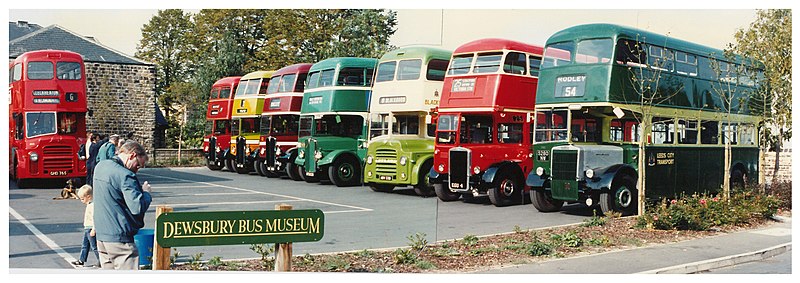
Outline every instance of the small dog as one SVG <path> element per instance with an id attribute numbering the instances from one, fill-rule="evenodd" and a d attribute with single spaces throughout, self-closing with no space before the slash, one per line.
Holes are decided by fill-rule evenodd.
<path id="1" fill-rule="evenodd" d="M 80 187 L 80 179 L 75 178 L 71 178 L 66 181 L 66 185 L 62 190 L 59 197 L 52 198 L 55 200 L 70 199 L 79 199 L 78 195 L 77 194 L 77 188 Z"/>

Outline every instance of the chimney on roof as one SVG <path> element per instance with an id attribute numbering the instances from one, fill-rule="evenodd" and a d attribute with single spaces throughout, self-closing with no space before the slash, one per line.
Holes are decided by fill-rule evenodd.
<path id="1" fill-rule="evenodd" d="M 26 21 L 18 21 L 17 24 L 18 27 L 26 28 L 29 27 L 29 23 Z"/>

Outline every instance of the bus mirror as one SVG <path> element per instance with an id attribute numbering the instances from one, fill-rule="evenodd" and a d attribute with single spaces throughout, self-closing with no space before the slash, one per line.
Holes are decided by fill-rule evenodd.
<path id="1" fill-rule="evenodd" d="M 624 117 L 624 112 L 621 108 L 617 107 L 616 106 L 613 110 L 613 112 L 619 120 L 620 119 Z"/>
<path id="2" fill-rule="evenodd" d="M 430 115 L 426 115 L 425 118 L 425 124 L 431 124 L 432 122 L 432 116 Z"/>

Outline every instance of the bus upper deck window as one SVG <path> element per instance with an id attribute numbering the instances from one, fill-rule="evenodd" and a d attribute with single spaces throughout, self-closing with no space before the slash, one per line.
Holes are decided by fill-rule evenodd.
<path id="1" fill-rule="evenodd" d="M 413 60 L 406 60 L 400 61 L 399 66 L 398 64 L 397 80 L 415 80 L 419 79 L 421 71 L 422 63 L 421 59 L 415 59 Z"/>
<path id="2" fill-rule="evenodd" d="M 388 62 L 384 62 L 379 64 L 377 74 L 376 82 L 392 81 L 394 78 L 397 62 L 395 61 L 390 61 Z"/>
<path id="3" fill-rule="evenodd" d="M 603 38 L 601 39 L 595 39 L 583 40 L 578 43 L 575 59 L 576 63 L 588 64 L 603 63 L 608 63 L 611 61 L 612 51 L 612 40 L 608 38 Z"/>
<path id="4" fill-rule="evenodd" d="M 644 49 L 643 44 L 635 41 L 624 39 L 620 39 L 617 43 L 616 50 L 616 54 L 615 59 L 617 64 L 631 66 L 636 67 L 646 63 L 647 54 Z"/>
<path id="5" fill-rule="evenodd" d="M 500 66 L 503 54 L 499 52 L 494 52 L 490 53 L 485 53 L 479 54 L 476 60 L 475 65 L 473 71 L 475 73 L 492 73 L 498 71 Z"/>
<path id="6" fill-rule="evenodd" d="M 52 62 L 28 62 L 28 68 L 27 73 L 28 79 L 35 80 L 48 80 L 53 79 L 53 66 Z"/>
<path id="7" fill-rule="evenodd" d="M 82 77 L 81 64 L 76 62 L 57 62 L 56 66 L 57 74 L 57 78 L 63 80 L 80 80 Z"/>
<path id="8" fill-rule="evenodd" d="M 571 64 L 571 56 L 575 49 L 575 42 L 561 42 L 548 45 L 545 49 L 544 56 L 541 69 L 543 69 L 551 67 L 568 65 Z"/>
<path id="9" fill-rule="evenodd" d="M 460 55 L 453 58 L 448 71 L 448 75 L 454 75 L 465 74 L 469 73 L 470 68 L 473 60 L 473 54 L 468 54 L 466 55 Z"/>
<path id="10" fill-rule="evenodd" d="M 503 71 L 506 73 L 525 75 L 526 73 L 526 69 L 527 59 L 525 53 L 513 52 L 509 52 L 506 56 L 503 65 Z"/>
<path id="11" fill-rule="evenodd" d="M 432 81 L 443 81 L 445 76 L 445 75 L 449 62 L 448 60 L 433 59 L 429 61 L 427 70 L 426 79 Z"/>
<path id="12" fill-rule="evenodd" d="M 279 87 L 281 79 L 281 76 L 274 76 L 276 77 L 272 77 L 269 81 L 269 85 L 267 89 L 267 94 L 271 94 L 279 92 Z"/>

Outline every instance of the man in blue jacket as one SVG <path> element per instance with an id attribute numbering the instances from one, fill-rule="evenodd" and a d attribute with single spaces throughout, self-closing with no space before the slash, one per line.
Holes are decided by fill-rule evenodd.
<path id="1" fill-rule="evenodd" d="M 139 254 L 134 242 L 134 237 L 140 228 L 144 227 L 144 220 L 145 214 L 151 202 L 150 185 L 146 182 L 140 184 L 136 175 L 139 169 L 144 167 L 149 159 L 143 147 L 135 141 L 129 141 L 120 147 L 119 155 L 109 159 L 100 161 L 97 165 L 94 174 L 94 227 L 96 232 L 97 246 L 100 258 L 101 268 L 106 269 L 138 269 Z"/>

